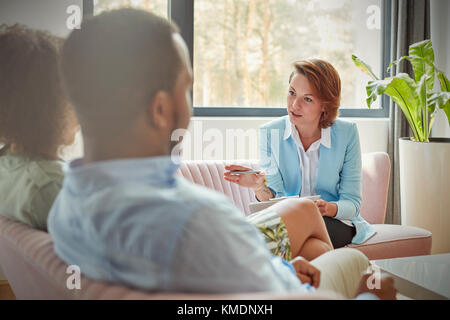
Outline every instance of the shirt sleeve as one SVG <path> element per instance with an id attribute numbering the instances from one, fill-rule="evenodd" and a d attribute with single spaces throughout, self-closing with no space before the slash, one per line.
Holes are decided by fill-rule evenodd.
<path id="1" fill-rule="evenodd" d="M 197 212 L 194 216 L 186 225 L 183 233 L 178 242 L 179 246 L 176 254 L 177 262 L 174 266 L 172 286 L 191 291 L 202 292 L 231 293 L 244 292 L 306 290 L 288 265 L 286 265 L 280 257 L 273 256 L 267 248 L 264 239 L 255 226 L 246 221 L 242 214 L 231 206 L 222 205 L 218 208 L 205 208 Z"/>
<path id="2" fill-rule="evenodd" d="M 265 171 L 266 175 L 266 183 L 268 187 L 276 198 L 285 196 L 283 180 L 280 172 L 278 167 L 278 163 L 275 158 L 275 155 L 272 149 L 279 140 L 280 139 L 271 139 L 276 138 L 278 134 L 280 134 L 279 130 L 274 129 L 270 130 L 264 126 L 259 128 L 259 143 L 260 161 L 260 165 L 261 169 Z"/>
<path id="3" fill-rule="evenodd" d="M 356 124 L 352 124 L 352 128 L 349 141 L 347 145 L 343 166 L 340 176 L 339 191 L 338 190 L 339 199 L 336 203 L 338 207 L 338 210 L 335 218 L 343 220 L 351 219 L 355 217 L 359 214 L 361 203 L 361 171 L 362 169 L 360 144 L 358 132 Z"/>

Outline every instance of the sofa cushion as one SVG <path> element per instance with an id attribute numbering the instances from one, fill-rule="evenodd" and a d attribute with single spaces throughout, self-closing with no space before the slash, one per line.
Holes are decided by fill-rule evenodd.
<path id="1" fill-rule="evenodd" d="M 238 185 L 224 180 L 223 175 L 225 171 L 224 165 L 229 164 L 235 164 L 255 169 L 259 169 L 259 160 L 248 160 L 228 161 L 216 160 L 204 161 L 195 160 L 191 161 L 183 161 L 177 174 L 182 176 L 189 181 L 194 183 L 214 190 L 224 194 L 229 197 L 236 207 L 240 209 L 245 215 L 251 214 L 248 204 L 257 201 L 254 194 L 253 189 L 241 187 Z"/>
<path id="2" fill-rule="evenodd" d="M 372 225 L 377 233 L 371 238 L 363 244 L 359 245 L 350 244 L 348 247 L 355 248 L 363 252 L 370 260 L 383 259 L 412 256 L 429 255 L 431 250 L 432 236 L 431 232 L 418 227 L 384 224 L 375 224 Z"/>

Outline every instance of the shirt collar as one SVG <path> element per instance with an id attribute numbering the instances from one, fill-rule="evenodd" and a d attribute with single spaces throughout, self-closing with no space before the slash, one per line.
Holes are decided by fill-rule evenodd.
<path id="1" fill-rule="evenodd" d="M 127 183 L 131 182 L 170 187 L 175 184 L 175 173 L 179 167 L 180 159 L 176 157 L 172 158 L 169 156 L 158 156 L 156 157 L 110 160 L 84 164 L 82 158 L 75 159 L 66 164 L 63 168 L 65 175 L 64 183 L 68 183 L 73 188 L 79 191 L 88 192 L 116 184 Z"/>
<path id="2" fill-rule="evenodd" d="M 331 148 L 331 127 L 327 127 L 329 128 L 322 128 L 321 131 L 321 143 L 324 147 Z M 295 126 L 290 122 L 289 116 L 288 115 L 285 119 L 286 123 L 285 125 L 285 129 L 283 139 L 286 140 L 292 135 L 293 130 L 295 130 Z"/>

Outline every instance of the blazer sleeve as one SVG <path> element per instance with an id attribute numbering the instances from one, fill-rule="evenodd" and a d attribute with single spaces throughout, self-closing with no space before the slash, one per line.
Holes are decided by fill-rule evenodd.
<path id="1" fill-rule="evenodd" d="M 360 144 L 358 132 L 356 124 L 352 124 L 349 141 L 346 147 L 345 156 L 342 170 L 340 173 L 340 180 L 338 193 L 339 199 L 337 202 L 338 210 L 335 218 L 343 220 L 346 220 L 354 218 L 359 215 L 362 197 L 361 194 L 361 171 L 362 169 Z"/>
<path id="2" fill-rule="evenodd" d="M 271 130 L 270 128 L 264 126 L 259 128 L 259 140 L 260 162 L 260 167 L 266 174 L 267 185 L 274 195 L 274 197 L 281 197 L 285 196 L 283 180 L 278 166 L 279 161 L 276 161 L 276 156 L 272 150 L 276 143 L 280 143 L 280 139 L 271 139 L 276 138 L 280 130 L 275 129 Z"/>

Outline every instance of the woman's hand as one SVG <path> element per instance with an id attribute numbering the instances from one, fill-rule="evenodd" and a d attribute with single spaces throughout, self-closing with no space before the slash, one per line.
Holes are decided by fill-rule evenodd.
<path id="1" fill-rule="evenodd" d="M 318 289 L 320 282 L 320 270 L 319 270 L 309 262 L 301 257 L 299 256 L 290 261 L 296 271 L 297 276 L 302 283 L 308 283 Z"/>
<path id="2" fill-rule="evenodd" d="M 264 173 L 254 174 L 234 174 L 231 172 L 224 172 L 224 179 L 231 182 L 235 183 L 241 186 L 250 188 L 257 189 L 264 185 L 264 181 L 265 175 Z M 237 165 L 226 165 L 224 169 L 231 171 L 250 171 L 254 169 L 241 166 Z"/>
<path id="3" fill-rule="evenodd" d="M 335 217 L 337 213 L 338 208 L 336 203 L 327 202 L 327 201 L 320 199 L 321 200 L 316 200 L 315 203 L 320 211 L 320 213 L 323 215 L 321 216 Z"/>

